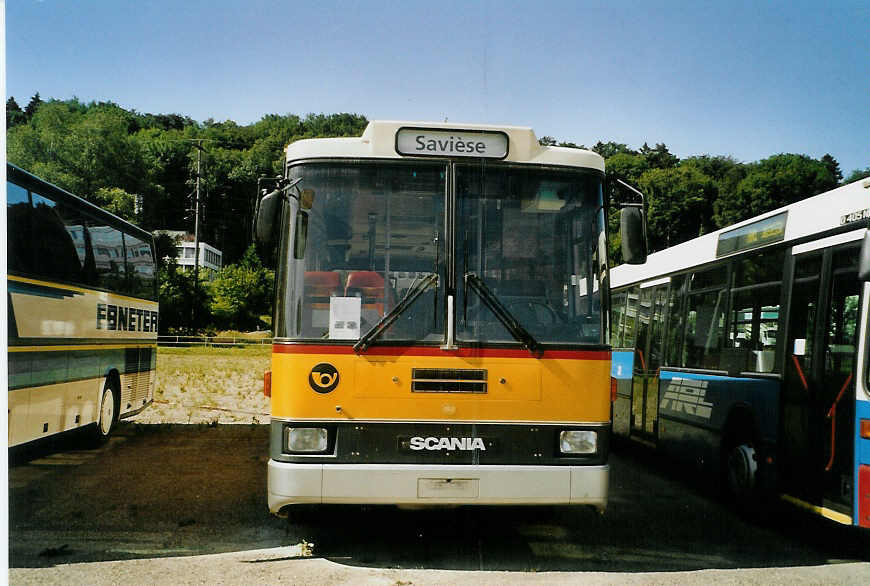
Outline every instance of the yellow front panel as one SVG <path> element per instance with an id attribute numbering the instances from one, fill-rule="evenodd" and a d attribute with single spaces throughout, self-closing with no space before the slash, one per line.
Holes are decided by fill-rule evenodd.
<path id="1" fill-rule="evenodd" d="M 610 360 L 596 359 L 500 358 L 466 358 L 451 356 L 375 356 L 344 354 L 304 354 L 274 353 L 272 361 L 272 413 L 274 417 L 295 419 L 424 420 L 486 421 L 605 422 L 610 421 Z M 482 369 L 487 370 L 487 390 L 486 394 L 466 393 L 423 393 L 410 391 L 413 368 Z M 338 385 L 330 392 L 315 392 L 310 381 L 311 372 L 321 363 L 330 364 L 338 371 Z M 330 382 L 327 375 L 321 382 Z"/>

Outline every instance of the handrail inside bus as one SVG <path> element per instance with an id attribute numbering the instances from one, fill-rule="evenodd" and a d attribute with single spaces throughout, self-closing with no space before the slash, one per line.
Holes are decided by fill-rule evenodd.
<path id="1" fill-rule="evenodd" d="M 852 380 L 853 375 L 850 373 L 827 414 L 827 418 L 831 420 L 831 443 L 830 458 L 825 468 L 826 473 L 832 469 L 835 457 L 836 441 L 836 436 L 835 432 L 836 428 L 836 410 L 839 403 Z"/>

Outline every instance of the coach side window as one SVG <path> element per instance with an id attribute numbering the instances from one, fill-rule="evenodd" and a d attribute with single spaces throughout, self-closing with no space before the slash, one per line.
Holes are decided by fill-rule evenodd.
<path id="1" fill-rule="evenodd" d="M 35 192 L 31 192 L 32 207 L 31 227 L 37 237 L 33 238 L 32 244 L 36 273 L 44 279 L 74 282 L 81 282 L 83 262 L 78 254 L 75 241 L 61 213 L 62 209 L 57 203 Z"/>
<path id="2" fill-rule="evenodd" d="M 105 289 L 115 291 L 127 291 L 124 246 L 122 232 L 98 220 L 90 220 L 88 226 L 94 257 L 98 286 Z"/>
<path id="3" fill-rule="evenodd" d="M 124 241 L 126 252 L 126 264 L 130 286 L 130 292 L 134 297 L 152 298 L 154 294 L 154 262 L 151 250 L 150 244 L 128 234 L 124 234 Z"/>
<path id="4" fill-rule="evenodd" d="M 33 273 L 32 258 L 32 243 L 30 227 L 30 216 L 31 208 L 27 190 L 18 185 L 7 181 L 7 267 L 10 272 Z"/>

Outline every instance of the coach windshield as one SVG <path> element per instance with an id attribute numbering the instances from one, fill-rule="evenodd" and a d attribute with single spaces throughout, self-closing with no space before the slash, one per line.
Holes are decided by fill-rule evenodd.
<path id="1" fill-rule="evenodd" d="M 444 338 L 444 214 L 446 194 L 446 169 L 443 163 L 324 163 L 300 164 L 289 169 L 289 180 L 301 179 L 298 185 L 305 197 L 292 201 L 285 213 L 281 256 L 287 261 L 279 268 L 276 316 L 276 336 L 297 339 L 328 341 L 364 339 L 377 326 L 377 341 L 420 341 L 441 342 Z M 393 310 L 404 302 L 399 312 Z"/>
<path id="2" fill-rule="evenodd" d="M 530 168 L 468 165 L 456 167 L 456 253 L 454 257 L 457 279 L 456 336 L 459 343 L 518 343 L 533 348 L 540 344 L 602 343 L 600 274 L 606 274 L 601 179 L 597 174 Z"/>

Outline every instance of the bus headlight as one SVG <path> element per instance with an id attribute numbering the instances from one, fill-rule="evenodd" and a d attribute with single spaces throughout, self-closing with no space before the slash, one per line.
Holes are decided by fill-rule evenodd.
<path id="1" fill-rule="evenodd" d="M 327 448 L 327 430 L 323 428 L 297 428 L 287 427 L 285 432 L 287 450 L 291 452 L 324 452 Z"/>
<path id="2" fill-rule="evenodd" d="M 597 437 L 598 435 L 596 431 L 582 430 L 573 430 L 571 431 L 562 431 L 560 434 L 560 449 L 563 454 L 594 454 L 597 450 Z"/>

